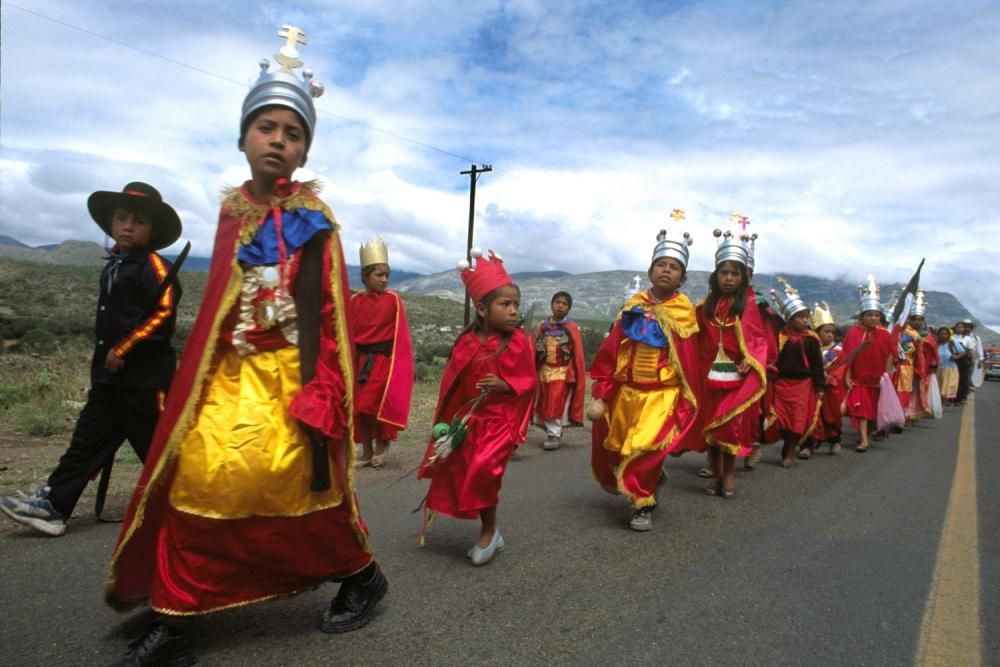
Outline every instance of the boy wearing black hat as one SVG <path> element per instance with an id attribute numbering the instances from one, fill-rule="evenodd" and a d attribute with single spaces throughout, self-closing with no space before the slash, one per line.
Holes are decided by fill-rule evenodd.
<path id="1" fill-rule="evenodd" d="M 112 457 L 126 438 L 140 459 L 145 459 L 164 395 L 175 370 L 175 353 L 170 342 L 175 329 L 176 307 L 182 293 L 177 282 L 161 287 L 171 265 L 155 252 L 174 243 L 181 234 L 181 223 L 175 211 L 163 201 L 158 191 L 145 183 L 135 182 L 126 185 L 122 192 L 98 191 L 89 196 L 88 208 L 93 219 L 115 242 L 108 262 L 101 275 L 95 326 L 96 341 L 91 367 L 91 383 L 86 404 L 80 414 L 68 448 L 46 482 L 32 496 L 0 497 L 0 510 L 15 521 L 55 537 L 64 534 L 67 521 L 89 481 Z"/>

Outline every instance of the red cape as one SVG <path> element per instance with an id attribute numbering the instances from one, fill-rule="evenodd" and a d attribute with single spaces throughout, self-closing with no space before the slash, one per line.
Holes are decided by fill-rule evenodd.
<path id="1" fill-rule="evenodd" d="M 678 433 L 665 448 L 666 453 L 688 450 L 704 451 L 704 444 L 694 428 L 700 395 L 702 378 L 698 368 L 695 339 L 696 327 L 679 331 L 677 326 L 669 326 L 664 319 L 660 326 L 668 336 L 672 352 L 672 360 L 677 364 L 681 383 L 681 395 L 674 415 L 663 424 L 659 435 L 660 439 L 665 438 L 674 426 L 678 426 Z M 603 400 L 610 406 L 621 385 L 614 380 L 620 344 L 624 336 L 621 327 L 621 314 L 620 312 L 610 332 L 590 365 L 589 374 L 592 379 L 592 397 Z M 602 448 L 609 432 L 607 419 L 600 419 L 592 424 L 592 444 L 594 448 Z M 643 298 L 649 303 L 655 303 L 647 290 L 633 298 Z M 678 292 L 667 301 L 681 297 L 688 302 L 686 296 Z"/>
<path id="2" fill-rule="evenodd" d="M 114 608 L 125 609 L 141 603 L 149 597 L 156 561 L 158 530 L 168 513 L 170 485 L 174 475 L 177 447 L 195 420 L 197 406 L 217 345 L 222 322 L 239 296 L 241 281 L 234 273 L 241 234 L 260 223 L 262 211 L 255 207 L 233 210 L 224 203 L 220 215 L 204 296 L 157 425 L 146 461 L 129 505 L 112 559 L 104 599 Z M 345 314 L 349 300 L 348 279 L 338 237 L 334 233 L 330 238 L 331 282 L 338 287 L 332 294 L 337 316 L 332 324 L 339 346 L 339 371 L 346 386 L 346 432 L 350 434 L 352 426 L 353 348 Z M 354 496 L 349 457 L 342 447 L 331 446 L 331 472 L 345 490 L 345 501 L 351 504 L 352 524 L 359 537 L 364 533 Z M 283 208 L 292 206 L 324 211 L 332 222 L 334 216 L 311 189 L 296 183 Z M 317 377 L 322 372 L 317 360 Z"/>
<path id="3" fill-rule="evenodd" d="M 702 432 L 707 442 L 711 438 L 725 445 L 738 446 L 740 442 L 752 440 L 756 428 L 751 426 L 751 432 L 736 434 L 727 432 L 726 426 L 749 410 L 758 410 L 767 386 L 768 338 L 762 323 L 754 292 L 751 288 L 747 293 L 745 306 L 742 315 L 738 317 L 734 329 L 740 353 L 750 367 L 739 386 L 728 392 L 716 406 L 713 414 L 701 413 Z M 719 345 L 718 335 L 723 335 L 718 327 L 709 325 L 702 301 L 696 307 L 699 329 L 700 375 L 707 378 Z"/>
<path id="4" fill-rule="evenodd" d="M 384 391 L 377 419 L 400 429 L 405 429 L 407 425 L 414 379 L 414 360 L 409 330 L 405 311 L 402 300 L 396 292 L 387 289 L 387 294 L 393 295 L 396 303 L 396 315 L 389 375 Z"/>

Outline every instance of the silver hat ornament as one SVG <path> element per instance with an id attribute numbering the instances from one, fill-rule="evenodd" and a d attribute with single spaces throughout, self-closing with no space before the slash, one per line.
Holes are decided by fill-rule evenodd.
<path id="1" fill-rule="evenodd" d="M 801 297 L 795 288 L 790 285 L 784 277 L 777 277 L 776 280 L 784 286 L 783 290 L 779 291 L 772 288 L 770 292 L 771 299 L 779 309 L 781 317 L 788 323 L 793 316 L 801 312 L 809 312 L 810 308 Z"/>
<path id="2" fill-rule="evenodd" d="M 693 242 L 688 232 L 680 233 L 676 230 L 661 229 L 657 236 L 657 242 L 652 255 L 650 266 L 661 258 L 668 257 L 677 260 L 686 270 L 689 258 L 689 252 L 688 248 Z M 684 211 L 680 209 L 674 209 L 670 216 L 677 224 L 686 219 Z"/>
<path id="3" fill-rule="evenodd" d="M 911 317 L 915 316 L 924 317 L 926 316 L 927 304 L 926 297 L 924 291 L 918 290 L 916 293 L 911 309 L 910 314 Z"/>
<path id="4" fill-rule="evenodd" d="M 260 75 L 243 102 L 240 127 L 242 135 L 248 119 L 255 111 L 263 107 L 275 105 L 288 108 L 296 112 L 305 122 L 307 131 L 306 150 L 310 147 L 316 124 L 316 111 L 313 100 L 321 96 L 325 89 L 323 84 L 313 79 L 313 72 L 307 68 L 302 69 L 301 77 L 297 75 L 296 70 L 303 67 L 303 61 L 299 59 L 298 45 L 307 43 L 305 34 L 300 28 L 284 24 L 277 34 L 285 40 L 284 44 L 273 57 L 280 68 L 270 71 L 270 63 L 266 58 L 259 61 Z"/>
<path id="5" fill-rule="evenodd" d="M 868 274 L 866 280 L 866 284 L 859 285 L 859 313 L 863 313 L 869 311 L 881 311 L 880 293 L 880 289 L 873 274 Z"/>
<path id="6" fill-rule="evenodd" d="M 746 233 L 745 228 L 749 221 L 746 217 L 734 212 L 731 216 L 731 220 L 743 228 L 737 232 L 728 230 L 716 229 L 712 232 L 717 240 L 717 247 L 715 255 L 715 265 L 717 269 L 725 261 L 733 261 L 749 268 L 752 267 L 751 251 L 756 235 L 751 239 L 750 235 Z"/>

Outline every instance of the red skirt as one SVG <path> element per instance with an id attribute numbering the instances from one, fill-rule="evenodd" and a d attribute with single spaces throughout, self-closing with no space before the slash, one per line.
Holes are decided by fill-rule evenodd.
<path id="1" fill-rule="evenodd" d="M 539 417 L 544 420 L 557 419 L 562 419 L 565 413 L 567 400 L 570 395 L 570 389 L 571 385 L 564 380 L 555 380 L 548 382 L 540 382 L 536 411 Z"/>
<path id="2" fill-rule="evenodd" d="M 777 422 L 777 426 L 780 431 L 801 436 L 812 432 L 817 415 L 817 395 L 813 387 L 811 378 L 792 379 L 786 378 L 780 378 L 775 382 L 774 406 Z"/>
<path id="3" fill-rule="evenodd" d="M 361 384 L 355 383 L 355 408 L 356 414 L 375 418 L 379 413 L 388 381 L 391 364 L 391 358 L 386 355 L 371 355 L 373 361 L 371 371 L 365 382 Z M 373 439 L 394 441 L 398 439 L 399 429 L 380 421 L 376 421 L 375 433 L 370 434 Z M 363 438 L 360 426 L 360 420 L 355 420 L 354 435 L 354 442 L 361 442 Z M 359 354 L 356 368 L 361 368 L 369 355 Z"/>
<path id="4" fill-rule="evenodd" d="M 841 392 L 835 391 L 833 387 L 827 386 L 820 408 L 820 416 L 812 436 L 819 441 L 826 441 L 839 438 L 842 430 L 842 418 L 841 405 L 843 398 Z"/>
<path id="5" fill-rule="evenodd" d="M 366 551 L 356 530 L 365 530 L 364 525 L 356 526 L 351 521 L 350 497 L 345 497 L 341 505 L 300 516 L 217 519 L 197 516 L 169 508 L 159 534 L 150 603 L 157 612 L 170 615 L 200 614 L 303 591 L 328 581 L 342 579 L 361 570 L 371 562 L 372 554 Z"/>
<path id="6" fill-rule="evenodd" d="M 856 380 L 854 385 L 848 393 L 846 399 L 846 413 L 854 422 L 861 419 L 872 421 L 876 420 L 880 390 L 877 378 L 870 384 L 866 383 L 862 384 Z"/>

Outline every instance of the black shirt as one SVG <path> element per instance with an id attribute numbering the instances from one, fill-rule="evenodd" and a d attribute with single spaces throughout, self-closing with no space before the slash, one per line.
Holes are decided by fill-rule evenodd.
<path id="1" fill-rule="evenodd" d="M 811 335 L 806 334 L 799 338 L 789 338 L 779 353 L 777 363 L 780 378 L 796 379 L 811 378 L 815 389 L 821 392 L 825 387 L 825 377 L 820 342 Z"/>

